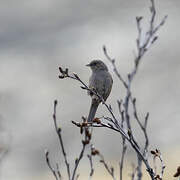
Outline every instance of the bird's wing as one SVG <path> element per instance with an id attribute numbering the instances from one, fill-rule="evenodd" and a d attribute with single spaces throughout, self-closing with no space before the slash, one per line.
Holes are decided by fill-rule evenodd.
<path id="1" fill-rule="evenodd" d="M 108 97 L 111 91 L 112 87 L 113 81 L 112 77 L 108 71 L 105 76 L 107 77 L 103 79 L 105 79 L 104 86 L 104 92 L 103 97 L 105 101 L 106 101 L 106 100 Z"/>
<path id="2" fill-rule="evenodd" d="M 96 73 L 95 73 L 90 77 L 89 84 L 89 88 L 94 89 L 98 92 L 98 94 L 102 96 L 104 99 L 105 101 L 109 95 L 111 91 L 113 81 L 111 76 L 109 72 L 107 71 L 101 71 Z M 91 97 L 93 94 L 90 93 Z"/>

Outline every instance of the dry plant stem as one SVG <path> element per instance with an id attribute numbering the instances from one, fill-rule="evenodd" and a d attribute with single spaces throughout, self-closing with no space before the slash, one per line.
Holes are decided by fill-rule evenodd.
<path id="1" fill-rule="evenodd" d="M 131 131 L 131 126 L 129 112 L 128 113 L 129 105 L 129 99 L 133 105 L 134 111 L 135 120 L 136 119 L 144 134 L 146 142 L 145 143 L 144 151 L 143 152 L 143 156 L 145 156 L 147 151 L 149 142 L 146 129 L 148 117 L 149 115 L 148 113 L 145 119 L 145 123 L 143 126 L 139 119 L 137 115 L 137 112 L 135 104 L 133 101 L 131 90 L 131 85 L 134 78 L 138 70 L 139 65 L 140 61 L 151 45 L 157 40 L 157 36 L 154 35 L 165 22 L 167 18 L 167 16 L 165 16 L 159 24 L 155 27 L 154 28 L 154 23 L 156 14 L 155 3 L 154 5 L 154 0 L 151 0 L 151 8 L 150 6 L 151 17 L 149 30 L 146 32 L 146 36 L 144 41 L 142 38 L 142 34 L 141 21 L 143 17 L 138 17 L 136 18 L 138 33 L 137 43 L 137 47 L 138 53 L 134 61 L 134 67 L 131 73 L 128 74 L 128 80 L 127 82 L 123 79 L 121 75 L 117 69 L 115 63 L 115 59 L 112 59 L 108 54 L 105 46 L 103 47 L 104 53 L 107 58 L 112 64 L 115 73 L 124 86 L 127 90 L 127 93 L 124 102 L 125 115 L 127 126 Z M 138 180 L 141 180 L 142 174 L 141 168 L 142 162 L 142 158 L 137 153 L 138 157 L 138 165 L 137 169 L 138 173 Z M 153 171 L 151 177 L 152 179 L 153 177 Z"/>
<path id="2" fill-rule="evenodd" d="M 123 145 L 121 159 L 119 164 L 120 170 L 120 180 L 123 180 L 123 169 L 125 154 L 127 149 L 126 142 L 124 141 L 126 141 L 124 137 L 122 137 L 123 142 L 122 145 Z"/>
<path id="3" fill-rule="evenodd" d="M 76 173 L 77 169 L 82 158 L 83 158 L 86 146 L 90 143 L 91 137 L 91 132 L 90 134 L 89 129 L 87 125 L 83 126 L 77 126 L 80 127 L 81 135 L 84 131 L 85 138 L 84 136 L 84 140 L 82 140 L 82 148 L 78 158 L 75 160 L 75 164 L 72 175 L 72 180 L 76 179 L 75 178 L 75 175 L 77 180 L 79 176 L 79 173 L 77 176 Z M 82 117 L 83 121 L 83 123 L 86 123 L 85 119 L 86 118 Z"/>
<path id="4" fill-rule="evenodd" d="M 119 133 L 120 131 L 112 126 L 113 125 L 108 124 L 108 125 L 101 122 L 98 126 L 98 124 L 90 123 L 88 123 L 88 127 L 93 127 L 104 128 L 108 128 Z M 74 121 L 71 122 L 78 127 L 79 127 L 79 123 Z"/>
<path id="5" fill-rule="evenodd" d="M 69 180 L 74 180 L 75 178 L 78 179 L 79 175 L 76 176 L 76 172 L 80 162 L 84 154 L 85 149 L 86 145 L 85 143 L 81 143 L 83 144 L 82 149 L 80 153 L 78 158 L 75 160 L 75 164 L 74 168 L 72 172 L 72 177 L 71 179 L 70 166 L 67 160 L 66 152 L 64 146 L 63 140 L 61 134 L 61 128 L 58 128 L 57 123 L 56 116 L 56 112 L 57 102 L 55 99 L 54 104 L 54 109 L 53 118 L 56 132 L 58 135 L 60 144 L 64 159 L 66 167 Z M 59 171 L 57 172 L 59 172 L 58 175 L 59 176 L 61 177 L 61 175 Z M 85 139 L 86 141 L 86 137 L 85 135 Z M 57 167 L 58 169 L 58 166 Z"/>
<path id="6" fill-rule="evenodd" d="M 49 158 L 49 152 L 47 152 L 49 151 L 45 152 L 46 158 L 46 162 L 49 168 L 53 174 L 56 180 L 58 180 L 58 177 L 55 170 L 53 169 L 50 163 Z M 61 178 L 59 178 L 59 180 L 61 180 Z"/>
<path id="7" fill-rule="evenodd" d="M 69 180 L 71 180 L 70 176 L 71 178 L 70 171 L 70 166 L 67 160 L 66 152 L 64 147 L 63 140 L 61 135 L 61 131 L 60 127 L 59 129 L 57 125 L 56 114 L 57 100 L 55 100 L 54 103 L 54 110 L 53 117 L 55 129 L 59 139 L 60 144 L 64 159 L 67 171 L 68 177 Z"/>
<path id="8" fill-rule="evenodd" d="M 60 172 L 58 162 L 56 165 L 57 170 L 57 174 L 60 180 L 62 179 L 62 176 Z"/>
<path id="9" fill-rule="evenodd" d="M 136 18 L 138 33 L 137 46 L 138 54 L 135 59 L 134 62 L 134 67 L 131 73 L 128 74 L 128 82 L 125 81 L 122 77 L 117 68 L 115 64 L 115 59 L 112 59 L 108 54 L 105 46 L 103 47 L 104 53 L 108 60 L 111 62 L 115 73 L 119 79 L 123 84 L 127 90 L 127 94 L 125 98 L 125 104 L 124 102 L 125 110 L 125 115 L 128 127 L 129 128 L 131 129 L 131 126 L 129 122 L 128 105 L 129 107 L 129 99 L 132 98 L 131 91 L 131 85 L 134 78 L 138 69 L 140 61 L 145 53 L 148 49 L 150 46 L 148 45 L 152 45 L 157 39 L 157 35 L 154 39 L 155 34 L 159 29 L 165 22 L 167 18 L 167 16 L 165 16 L 159 24 L 155 27 L 154 28 L 154 23 L 156 12 L 154 1 L 155 0 L 151 0 L 151 8 L 150 6 L 151 13 L 151 17 L 149 30 L 146 32 L 146 36 L 145 40 L 142 40 L 142 34 L 141 23 L 142 17 L 138 17 Z"/>
<path id="10" fill-rule="evenodd" d="M 132 71 L 131 75 L 128 76 L 132 78 L 129 78 L 128 84 L 123 80 L 121 76 L 120 80 L 124 85 L 127 90 L 127 94 L 124 101 L 125 101 L 124 105 L 124 109 L 126 109 L 123 112 L 124 114 L 125 112 L 125 120 L 127 124 L 127 126 L 131 131 L 131 126 L 129 113 L 128 111 L 129 105 L 129 101 L 130 99 L 132 103 L 133 101 L 132 94 L 130 90 L 132 80 L 136 73 L 133 72 L 137 72 L 137 70 L 138 66 L 135 66 L 135 70 Z M 149 144 L 148 138 L 146 130 L 147 124 L 148 116 L 146 116 L 147 118 L 146 117 L 144 128 L 142 125 L 140 121 L 137 116 L 137 110 L 135 104 L 133 104 L 134 110 L 134 117 L 136 114 L 136 119 L 138 122 L 138 123 L 143 131 L 145 136 L 146 141 L 145 145 L 146 144 L 144 149 L 143 154 L 139 155 L 141 154 L 137 153 L 138 159 L 138 169 L 137 167 L 138 173 L 137 172 L 139 179 L 140 180 L 142 176 L 142 174 L 141 168 L 142 162 L 141 163 L 142 159 L 146 165 L 146 167 L 150 166 L 149 165 L 149 164 L 144 156 Z M 119 77 L 119 73 L 120 74 L 117 69 L 115 64 L 114 59 L 111 59 L 107 52 L 107 51 L 104 45 L 103 49 L 105 54 L 108 59 L 112 64 L 115 70 L 116 75 Z M 132 145 L 135 147 L 136 147 L 136 152 L 137 152 L 139 148 L 137 143 L 134 139 L 132 134 L 132 141 L 133 139 L 136 145 L 137 146 Z M 151 168 L 149 170 L 147 171 L 151 173 L 151 178 L 155 177 L 154 176 L 153 172 Z M 122 119 L 124 116 L 124 115 L 122 116 L 122 110 L 120 113 Z M 142 158 L 143 155 L 143 160 Z"/>
<path id="11" fill-rule="evenodd" d="M 109 167 L 107 163 L 106 163 L 102 154 L 99 154 L 100 160 L 100 161 L 104 166 L 107 171 L 111 176 L 113 179 L 113 180 L 117 180 L 116 179 L 114 175 L 114 168 L 113 167 Z"/>
<path id="12" fill-rule="evenodd" d="M 78 180 L 78 179 L 80 175 L 78 174 L 77 173 L 76 180 Z"/>
<path id="13" fill-rule="evenodd" d="M 126 144 L 126 140 L 122 135 L 122 146 L 123 144 L 122 150 L 121 159 L 119 163 L 120 177 L 119 175 L 120 179 L 121 180 L 123 180 L 123 168 L 125 155 L 127 148 Z M 124 116 L 124 112 L 121 107 L 122 103 L 122 101 L 117 101 L 118 105 L 119 112 L 121 117 L 121 127 L 123 130 L 124 126 L 124 120 L 125 120 Z"/>
<path id="14" fill-rule="evenodd" d="M 115 59 L 112 59 L 108 54 L 106 50 L 106 48 L 107 47 L 103 46 L 103 50 L 106 57 L 112 64 L 113 68 L 113 70 L 117 76 L 119 80 L 123 83 L 123 84 L 127 89 L 127 85 L 125 81 L 122 77 L 118 70 L 117 69 L 116 65 L 115 64 Z"/>
<path id="15" fill-rule="evenodd" d="M 161 179 L 163 177 L 164 171 L 166 166 L 165 165 L 161 155 L 160 154 L 159 158 L 161 162 Z"/>
<path id="16" fill-rule="evenodd" d="M 142 178 L 142 174 L 143 176 L 142 171 L 142 161 L 141 157 L 137 154 L 137 169 L 136 167 L 137 173 L 137 180 L 141 180 Z"/>
<path id="17" fill-rule="evenodd" d="M 156 161 L 156 156 L 153 157 L 153 162 L 154 170 L 155 174 L 157 174 L 157 170 Z"/>
<path id="18" fill-rule="evenodd" d="M 87 144 L 83 144 L 83 146 L 78 158 L 77 160 L 76 158 L 75 165 L 72 176 L 72 180 L 74 180 L 78 166 L 84 154 L 85 149 L 86 145 Z M 79 175 L 76 176 L 79 177 Z M 77 179 L 77 178 L 76 177 L 76 179 Z"/>
<path id="19" fill-rule="evenodd" d="M 132 164 L 132 169 L 131 180 L 135 180 L 136 174 L 136 170 L 137 170 L 134 164 Z"/>
<path id="20" fill-rule="evenodd" d="M 133 101 L 131 98 L 132 102 L 134 111 L 134 116 L 140 127 L 144 134 L 145 140 L 145 146 L 143 151 L 143 155 L 146 155 L 147 150 L 148 152 L 149 141 L 147 133 L 147 124 L 149 116 L 149 113 L 146 114 L 145 119 L 144 125 L 142 124 L 139 118 L 137 111 L 136 104 L 136 100 L 134 99 Z"/>
<path id="21" fill-rule="evenodd" d="M 146 156 L 147 151 L 148 152 L 149 141 L 147 133 L 147 125 L 149 114 L 149 113 L 146 114 L 144 126 L 141 122 L 138 115 L 136 105 L 136 99 L 132 99 L 131 97 L 131 101 L 133 105 L 134 115 L 135 118 L 144 134 L 145 140 L 145 145 L 143 151 L 143 156 L 147 157 Z M 137 169 L 137 174 L 138 180 L 141 180 L 142 178 L 142 159 L 137 155 L 138 164 Z"/>
<path id="22" fill-rule="evenodd" d="M 159 24 L 155 27 L 154 28 L 154 24 L 156 13 L 155 5 L 154 0 L 151 0 L 151 5 L 150 9 L 151 15 L 150 25 L 149 29 L 146 33 L 145 41 L 142 40 L 142 34 L 141 23 L 142 17 L 138 17 L 136 18 L 138 33 L 137 46 L 138 54 L 136 58 L 135 59 L 134 68 L 132 72 L 128 75 L 128 81 L 129 93 L 126 94 L 128 94 L 130 93 L 130 89 L 131 83 L 134 77 L 137 72 L 139 65 L 140 61 L 144 55 L 153 43 L 157 40 L 157 36 L 155 36 L 155 34 L 162 25 L 164 24 L 167 17 L 166 15 Z M 134 116 L 142 130 L 144 134 L 145 138 L 145 145 L 143 155 L 145 156 L 148 149 L 149 142 L 147 133 L 146 129 L 147 125 L 147 122 L 149 115 L 148 113 L 147 116 L 146 116 L 144 125 L 143 126 L 139 119 L 137 113 L 136 104 L 135 102 L 137 101 L 132 101 L 132 97 L 131 96 L 132 105 L 133 103 L 134 112 Z M 141 159 L 138 155 L 138 165 L 137 170 L 138 180 L 141 180 L 142 176 L 142 169 L 141 171 L 142 161 Z"/>
<path id="23" fill-rule="evenodd" d="M 90 164 L 91 172 L 90 170 L 89 180 L 91 180 L 94 173 L 93 163 L 92 159 L 92 155 L 90 155 L 88 154 L 87 156 L 89 160 Z"/>

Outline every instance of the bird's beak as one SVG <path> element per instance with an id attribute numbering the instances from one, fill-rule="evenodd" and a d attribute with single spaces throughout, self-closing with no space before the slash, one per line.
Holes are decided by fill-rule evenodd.
<path id="1" fill-rule="evenodd" d="M 92 65 L 88 64 L 86 66 L 90 67 Z"/>

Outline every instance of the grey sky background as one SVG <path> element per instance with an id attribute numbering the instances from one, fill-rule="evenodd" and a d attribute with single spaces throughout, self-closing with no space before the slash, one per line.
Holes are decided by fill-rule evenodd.
<path id="1" fill-rule="evenodd" d="M 131 69 L 133 64 L 136 34 L 137 36 L 135 17 L 139 15 L 145 16 L 145 22 L 150 13 L 148 8 L 150 4 L 148 0 L 131 1 L 116 0 L 112 1 L 104 0 L 77 1 L 69 0 L 33 0 L 29 1 L 19 0 L 14 1 L 8 0 L 0 0 L 0 119 L 2 125 L 1 136 L 1 144 L 11 149 L 1 165 L 1 180 L 7 180 L 52 179 L 44 159 L 44 149 L 48 148 L 51 153 L 51 158 L 62 162 L 62 157 L 58 150 L 58 140 L 54 131 L 52 118 L 53 100 L 58 98 L 59 104 L 57 114 L 59 122 L 63 130 L 63 135 L 70 160 L 76 157 L 81 144 L 78 130 L 71 124 L 71 120 L 81 121 L 81 115 L 88 115 L 90 100 L 85 91 L 80 90 L 78 83 L 71 80 L 58 80 L 58 66 L 68 67 L 71 72 L 76 72 L 87 83 L 91 72 L 85 65 L 93 59 L 102 59 L 108 66 L 114 80 L 113 89 L 108 101 L 117 113 L 116 99 L 123 97 L 124 93 L 123 87 L 113 73 L 112 68 L 104 56 L 102 50 L 102 45 L 106 45 L 110 54 L 116 58 L 116 63 L 124 78 Z M 179 19 L 180 13 L 180 2 L 176 0 L 157 0 L 158 20 L 168 13 L 168 20 L 158 33 L 160 37 L 156 43 L 145 56 L 133 85 L 133 91 L 138 100 L 139 113 L 143 117 L 148 110 L 150 114 L 148 130 L 152 148 L 160 148 L 164 154 L 167 167 L 166 177 L 172 177 L 173 168 L 177 166 L 179 162 L 177 155 L 180 151 L 180 125 L 179 121 L 180 117 L 180 83 L 179 79 L 180 75 L 179 49 L 180 45 L 180 23 Z M 109 131 L 96 129 L 94 133 L 95 144 L 114 165 L 119 157 L 120 144 L 116 147 L 120 137 Z M 97 117 L 107 113 L 102 105 L 98 110 Z M 134 160 L 134 152 L 129 149 L 127 159 Z M 84 159 L 81 168 L 87 170 L 88 164 Z M 96 180 L 103 175 L 97 171 Z M 137 133 L 137 137 L 141 138 L 141 134 Z M 85 178 L 87 173 L 81 179 Z"/>

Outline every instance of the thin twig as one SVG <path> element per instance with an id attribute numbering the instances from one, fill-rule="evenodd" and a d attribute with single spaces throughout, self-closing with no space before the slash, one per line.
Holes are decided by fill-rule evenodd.
<path id="1" fill-rule="evenodd" d="M 126 140 L 123 136 L 121 136 L 122 138 L 122 143 L 123 147 L 122 148 L 121 159 L 119 163 L 119 167 L 120 169 L 119 168 L 120 172 L 120 180 L 123 180 L 123 169 L 125 154 L 127 149 Z M 117 101 L 118 105 L 119 112 L 121 117 L 121 127 L 123 130 L 124 126 L 124 122 L 125 118 L 124 117 L 124 112 L 121 107 L 122 103 L 122 101 Z"/>
<path id="2" fill-rule="evenodd" d="M 145 118 L 145 122 L 144 125 L 141 123 L 139 118 L 136 106 L 136 101 L 135 97 L 133 100 L 131 97 L 131 101 L 133 105 L 134 114 L 133 112 L 135 118 L 144 134 L 145 140 L 145 145 L 143 151 L 143 156 L 147 157 L 146 156 L 147 151 L 148 152 L 149 141 L 147 133 L 147 128 L 146 130 L 148 118 L 149 117 L 149 113 L 148 112 Z M 142 159 L 138 156 L 140 155 L 137 155 L 137 159 L 138 163 L 137 168 L 137 174 L 138 180 L 141 180 L 142 176 Z"/>
<path id="3" fill-rule="evenodd" d="M 78 158 L 75 160 L 75 165 L 72 176 L 72 180 L 74 180 L 78 166 L 83 156 L 85 150 L 86 144 L 83 144 L 83 146 Z M 76 177 L 76 179 L 77 179 L 77 178 Z"/>
<path id="4" fill-rule="evenodd" d="M 53 117 L 55 129 L 59 139 L 60 144 L 64 159 L 67 171 L 68 177 L 69 180 L 71 180 L 70 176 L 71 178 L 70 171 L 70 166 L 67 159 L 66 152 L 65 150 L 63 141 L 61 133 L 61 129 L 60 127 L 58 128 L 57 124 L 56 115 L 56 111 L 57 103 L 58 103 L 56 99 L 54 102 L 54 108 Z"/>
<path id="5" fill-rule="evenodd" d="M 103 155 L 99 153 L 100 161 L 104 166 L 107 171 L 111 176 L 113 179 L 114 180 L 116 180 L 114 173 L 114 168 L 113 167 L 109 167 L 105 160 L 104 159 Z"/>
<path id="6" fill-rule="evenodd" d="M 137 169 L 136 169 L 134 164 L 132 164 L 132 173 L 130 174 L 131 178 L 131 180 L 135 180 L 136 174 Z"/>
<path id="7" fill-rule="evenodd" d="M 72 180 L 74 180 L 75 176 L 76 176 L 76 178 L 76 180 L 79 176 L 79 173 L 77 176 L 76 175 L 76 172 L 80 162 L 84 155 L 84 153 L 86 146 L 90 143 L 91 137 L 91 132 L 90 134 L 89 129 L 87 125 L 86 124 L 84 117 L 82 117 L 83 121 L 83 123 L 79 126 L 83 134 L 84 131 L 85 137 L 84 135 L 84 140 L 82 140 L 82 148 L 78 158 L 75 160 L 75 164 L 74 168 L 72 172 Z"/>
<path id="8" fill-rule="evenodd" d="M 46 162 L 49 168 L 53 174 L 56 180 L 58 180 L 58 177 L 55 170 L 53 169 L 50 163 L 49 156 L 49 151 L 46 151 L 45 154 L 46 158 Z"/>
<path id="9" fill-rule="evenodd" d="M 78 174 L 77 173 L 76 178 L 75 180 L 79 180 L 78 179 L 80 175 Z"/>
<path id="10" fill-rule="evenodd" d="M 89 160 L 90 164 L 91 171 L 90 172 L 89 176 L 89 180 L 93 178 L 92 177 L 94 173 L 93 163 L 92 159 L 92 155 L 90 155 L 88 154 L 87 156 Z"/>
<path id="11" fill-rule="evenodd" d="M 165 168 L 166 167 L 162 158 L 162 157 L 161 153 L 159 157 L 161 164 L 161 179 L 163 177 Z"/>
<path id="12" fill-rule="evenodd" d="M 153 164 L 154 168 L 153 168 L 156 175 L 157 173 L 157 169 L 156 160 L 156 156 L 154 156 L 153 159 Z"/>
<path id="13" fill-rule="evenodd" d="M 119 164 L 120 170 L 120 180 L 123 180 L 123 171 L 124 159 L 127 148 L 125 140 L 125 138 L 123 138 L 123 144 L 122 142 L 123 147 L 122 148 L 122 152 L 121 159 Z"/>
<path id="14" fill-rule="evenodd" d="M 62 180 L 62 176 L 60 171 L 58 163 L 56 163 L 57 174 L 60 180 Z"/>
<path id="15" fill-rule="evenodd" d="M 150 6 L 151 14 L 150 25 L 149 30 L 145 33 L 146 37 L 142 39 L 142 34 L 141 21 L 144 17 L 136 17 L 137 29 L 138 30 L 137 47 L 138 52 L 136 57 L 135 58 L 134 62 L 134 66 L 132 70 L 128 75 L 128 79 L 127 83 L 122 77 L 115 64 L 115 59 L 110 57 L 108 54 L 105 46 L 103 46 L 103 50 L 105 55 L 112 65 L 115 73 L 126 89 L 127 91 L 126 95 L 124 99 L 124 106 L 125 120 L 127 124 L 127 126 L 131 133 L 133 140 L 133 134 L 131 128 L 130 118 L 129 111 L 129 99 L 132 102 L 134 110 L 134 116 L 142 130 L 144 134 L 145 138 L 145 146 L 143 152 L 143 156 L 147 155 L 146 154 L 149 143 L 148 136 L 146 130 L 148 118 L 149 114 L 146 116 L 144 125 L 141 123 L 137 114 L 137 111 L 135 103 L 133 103 L 133 101 L 131 89 L 131 85 L 134 78 L 138 70 L 139 65 L 142 58 L 147 51 L 150 47 L 157 39 L 156 33 L 159 29 L 165 22 L 167 18 L 167 16 L 165 16 L 157 26 L 154 26 L 154 24 L 156 13 L 155 5 L 154 0 L 151 0 L 151 8 Z M 141 169 L 142 159 L 145 163 L 147 161 L 145 156 L 143 160 L 139 153 L 137 153 L 138 159 L 138 166 L 137 168 L 139 176 L 137 180 L 141 180 L 142 174 Z M 154 174 L 152 170 L 148 171 L 152 179 L 154 178 Z M 137 147 L 133 145 L 136 149 Z M 129 142 L 132 143 L 132 142 L 133 141 Z"/>
<path id="16" fill-rule="evenodd" d="M 66 152 L 65 150 L 63 141 L 61 133 L 61 128 L 57 126 L 56 114 L 57 100 L 55 100 L 54 103 L 54 108 L 53 117 L 55 129 L 58 136 L 61 148 L 65 163 L 69 180 L 77 180 L 79 176 L 79 174 L 76 175 L 76 172 L 80 162 L 84 154 L 85 148 L 87 144 L 89 144 L 91 137 L 91 135 L 88 129 L 89 128 L 82 127 L 82 134 L 84 131 L 85 135 L 85 139 L 81 141 L 83 145 L 80 153 L 78 158 L 75 161 L 75 165 L 72 172 L 72 176 L 71 178 L 70 166 L 67 159 Z M 48 157 L 48 153 L 46 153 L 46 160 L 48 163 L 49 168 L 50 168 L 57 180 L 58 176 L 60 180 L 62 179 L 62 177 L 59 168 L 58 163 L 57 166 L 57 175 L 56 172 L 50 165 Z"/>
<path id="17" fill-rule="evenodd" d="M 118 70 L 117 69 L 116 65 L 115 64 L 115 59 L 112 59 L 108 54 L 105 46 L 103 46 L 103 50 L 106 57 L 112 64 L 113 65 L 113 69 L 115 73 L 119 79 L 124 85 L 127 89 L 127 85 L 125 81 L 122 77 Z"/>

